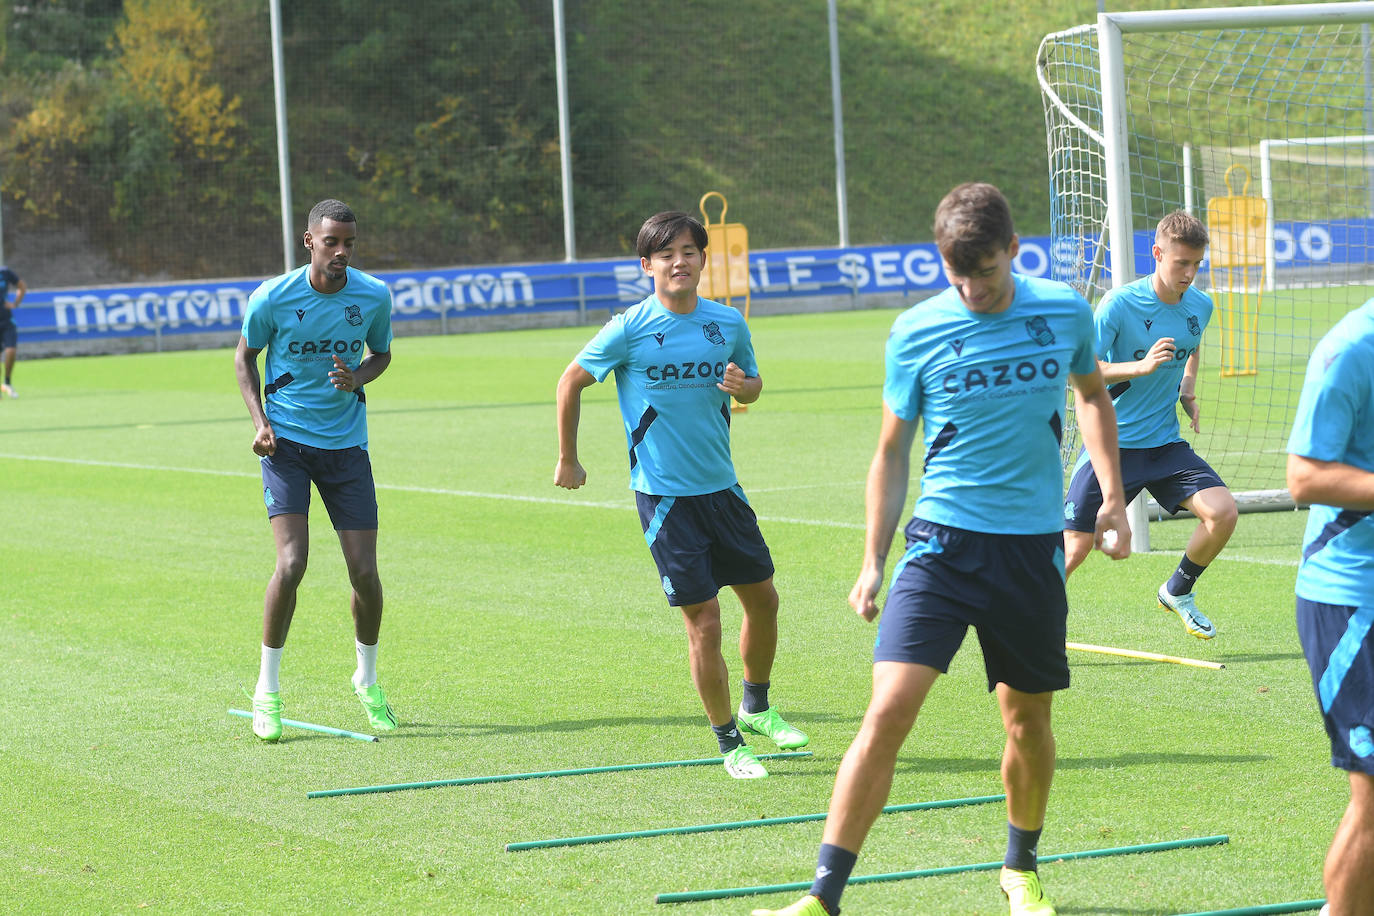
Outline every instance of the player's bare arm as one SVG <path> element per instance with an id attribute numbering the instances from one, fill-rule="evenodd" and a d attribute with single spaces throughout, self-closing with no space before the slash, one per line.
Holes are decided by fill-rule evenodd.
<path id="1" fill-rule="evenodd" d="M 1097 516 L 1094 537 L 1095 546 L 1114 560 L 1129 557 L 1131 534 L 1127 515 L 1119 456 L 1116 417 L 1110 394 L 1101 373 L 1095 371 L 1086 375 L 1072 375 L 1078 425 L 1095 474 L 1101 487 L 1103 502 Z M 1115 542 L 1111 537 L 1103 538 L 1107 531 L 1115 531 Z"/>
<path id="2" fill-rule="evenodd" d="M 1142 359 L 1124 362 L 1110 363 L 1099 360 L 1098 366 L 1106 384 L 1113 384 L 1151 374 L 1161 366 L 1173 361 L 1176 350 L 1175 340 L 1169 336 L 1157 340 Z"/>
<path id="3" fill-rule="evenodd" d="M 870 623 L 879 615 L 877 596 L 882 584 L 886 561 L 906 500 L 910 469 L 910 455 L 917 424 L 899 418 L 885 404 L 878 446 L 868 473 L 865 497 L 866 514 L 865 551 L 861 570 L 849 596 L 849 604 L 858 615 Z"/>
<path id="4" fill-rule="evenodd" d="M 346 392 L 350 392 L 362 387 L 377 378 L 389 367 L 392 354 L 388 351 L 383 353 L 370 352 L 356 369 L 350 369 L 338 355 L 333 356 L 335 368 L 329 372 L 329 377 L 335 388 Z"/>
<path id="5" fill-rule="evenodd" d="M 1200 433 L 1200 407 L 1195 392 L 1196 381 L 1200 364 L 1199 353 L 1196 349 L 1189 357 L 1186 363 L 1183 377 L 1180 383 L 1179 396 L 1180 405 L 1189 419 L 1191 428 L 1195 432 Z"/>
<path id="6" fill-rule="evenodd" d="M 1286 475 L 1288 488 L 1295 502 L 1306 505 L 1314 503 L 1355 510 L 1374 510 L 1374 474 L 1346 463 L 1320 460 L 1290 453 L 1287 460 Z"/>
<path id="7" fill-rule="evenodd" d="M 16 286 L 15 297 L 10 307 L 16 309 L 20 307 L 28 289 L 22 279 L 17 282 Z"/>
<path id="8" fill-rule="evenodd" d="M 595 377 L 574 360 L 565 370 L 557 386 L 556 403 L 559 455 L 554 474 L 554 485 L 568 489 L 577 489 L 586 483 L 586 472 L 578 461 L 577 442 L 582 391 L 596 382 Z"/>
<path id="9" fill-rule="evenodd" d="M 722 381 L 716 384 L 719 389 L 728 393 L 738 402 L 742 404 L 749 404 L 755 402 L 760 395 L 762 387 L 761 377 L 757 376 L 749 377 L 735 363 L 731 362 L 726 367 Z"/>
<path id="10" fill-rule="evenodd" d="M 257 363 L 257 359 L 263 348 L 249 348 L 245 338 L 240 337 L 235 355 L 235 372 L 241 394 L 255 428 L 255 437 L 252 444 L 253 452 L 260 457 L 274 455 L 276 446 L 275 434 L 266 416 L 261 397 L 261 378 Z"/>

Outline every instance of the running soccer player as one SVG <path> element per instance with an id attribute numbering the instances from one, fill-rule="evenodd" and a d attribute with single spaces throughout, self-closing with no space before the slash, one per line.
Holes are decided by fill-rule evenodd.
<path id="1" fill-rule="evenodd" d="M 27 291 L 25 284 L 13 270 L 6 266 L 0 265 L 0 362 L 3 366 L 3 380 L 0 384 L 0 395 L 15 399 L 17 395 L 12 385 L 12 373 L 17 351 L 17 327 L 12 318 L 11 310 L 20 307 Z M 8 301 L 9 287 L 14 287 L 15 293 L 12 305 Z"/>
<path id="2" fill-rule="evenodd" d="M 308 557 L 310 488 L 313 481 L 336 529 L 351 583 L 357 666 L 351 684 L 374 730 L 394 730 L 398 723 L 377 680 L 376 667 L 383 598 L 376 557 L 378 518 L 374 484 L 368 451 L 364 386 L 382 374 L 391 363 L 391 296 L 384 282 L 348 266 L 358 234 L 353 210 L 338 200 L 324 200 L 312 207 L 303 239 L 311 263 L 261 284 L 250 297 L 235 357 L 236 380 L 256 430 L 251 449 L 260 457 L 264 500 L 276 547 L 276 565 L 265 594 L 259 680 L 253 697 L 253 732 L 265 741 L 277 741 L 281 735 L 280 662 Z M 265 349 L 268 384 L 263 388 L 256 358 Z"/>
<path id="3" fill-rule="evenodd" d="M 1296 585 L 1296 614 L 1299 634 L 1331 744 L 1331 765 L 1349 772 L 1351 797 L 1324 862 L 1324 879 L 1330 916 L 1352 916 L 1374 912 L 1374 701 L 1374 648 L 1368 635 L 1374 618 L 1374 299 L 1344 317 L 1319 342 L 1310 359 L 1288 447 L 1287 485 L 1295 501 L 1311 504 Z"/>
<path id="4" fill-rule="evenodd" d="M 1060 442 L 1067 380 L 1075 388 L 1080 427 L 1105 491 L 1094 534 L 1102 550 L 1118 560 L 1129 554 L 1129 532 L 1117 458 L 1113 408 L 1094 358 L 1091 308 L 1081 296 L 1063 283 L 1020 276 L 1011 271 L 1019 244 L 1005 197 L 991 184 L 969 182 L 950 190 L 935 212 L 935 238 L 951 288 L 899 315 L 888 338 L 882 428 L 867 480 L 865 554 L 848 602 L 866 621 L 876 618 L 886 559 L 907 496 L 911 450 L 918 426 L 924 426 L 924 469 L 914 516 L 906 527 L 906 550 L 894 569 L 875 644 L 872 697 L 862 723 L 838 770 L 811 892 L 782 911 L 754 910 L 757 916 L 834 916 L 866 835 L 887 800 L 900 750 L 935 679 L 947 670 L 970 625 L 976 629 L 983 652 L 989 692 L 995 690 L 1007 736 L 1001 770 L 1008 806 L 1008 846 L 999 882 L 1014 916 L 1053 916 L 1037 875 L 1037 849 L 1056 761 L 1050 709 L 1054 692 L 1070 685 L 1065 645 L 1067 606 L 1062 563 Z"/>
<path id="5" fill-rule="evenodd" d="M 640 228 L 636 245 L 643 271 L 654 279 L 654 293 L 610 321 L 565 369 L 557 388 L 558 459 L 553 483 L 572 490 L 584 485 L 587 475 L 578 460 L 577 441 L 582 391 L 613 372 L 628 443 L 631 479 L 643 531 L 669 604 L 680 608 L 686 627 L 691 675 L 731 777 L 751 780 L 769 775 L 739 731 L 765 735 L 782 750 L 804 747 L 810 738 L 784 721 L 770 702 L 768 693 L 776 648 L 778 596 L 773 583 L 774 566 L 752 510 L 737 479 L 730 451 L 731 396 L 744 405 L 758 400 L 762 386 L 747 325 L 737 310 L 697 296 L 709 236 L 701 223 L 686 213 L 671 211 L 652 215 Z M 721 650 L 720 587 L 731 585 L 743 608 L 740 642 L 744 678 L 741 705 L 732 717 L 728 669 Z"/>
<path id="6" fill-rule="evenodd" d="M 1099 366 L 1111 394 L 1118 417 L 1121 467 L 1127 501 L 1146 488 L 1170 514 L 1186 508 L 1200 520 L 1173 575 L 1157 590 L 1158 605 L 1178 615 L 1186 632 L 1200 639 L 1211 639 L 1217 630 L 1198 607 L 1192 591 L 1199 577 L 1224 548 L 1235 528 L 1238 508 L 1230 491 L 1216 472 L 1181 437 L 1175 402 L 1181 406 L 1194 432 L 1200 432 L 1200 407 L 1195 392 L 1201 340 L 1214 308 L 1210 297 L 1192 285 L 1209 242 L 1206 228 L 1197 218 L 1177 210 L 1158 222 L 1152 253 L 1157 266 L 1151 274 L 1108 293 L 1094 315 Z M 1085 560 L 1093 546 L 1094 519 L 1102 495 L 1086 453 L 1080 455 L 1070 480 L 1064 506 L 1065 567 L 1067 576 Z"/>

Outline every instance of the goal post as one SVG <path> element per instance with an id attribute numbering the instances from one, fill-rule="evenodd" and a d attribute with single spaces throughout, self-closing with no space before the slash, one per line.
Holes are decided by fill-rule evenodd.
<path id="1" fill-rule="evenodd" d="M 1045 36 L 1035 64 L 1044 104 L 1049 169 L 1052 275 L 1077 287 L 1096 306 L 1106 292 L 1154 269 L 1149 247 L 1157 220 L 1179 208 L 1227 225 L 1210 226 L 1217 263 L 1204 266 L 1195 283 L 1215 298 L 1217 309 L 1204 337 L 1198 386 L 1203 432 L 1184 434 L 1236 493 L 1244 509 L 1293 505 L 1284 488 L 1285 448 L 1308 356 L 1316 342 L 1342 315 L 1374 296 L 1374 86 L 1370 34 L 1374 2 L 1337 2 L 1227 8 L 1100 13 L 1096 22 Z M 1080 445 L 1072 415 L 1065 427 L 1065 466 L 1069 468 Z M 1223 295 L 1245 297 L 1240 312 L 1224 313 Z M 1142 536 L 1133 546 L 1149 547 L 1139 507 L 1131 520 Z M 1259 176 L 1258 187 L 1227 189 L 1240 176 Z"/>

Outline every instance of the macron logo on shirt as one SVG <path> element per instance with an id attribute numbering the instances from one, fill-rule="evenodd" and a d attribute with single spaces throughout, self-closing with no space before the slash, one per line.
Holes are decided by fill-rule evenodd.
<path id="1" fill-rule="evenodd" d="M 297 315 L 298 321 L 303 321 L 305 310 L 303 309 L 296 309 L 295 314 Z"/>

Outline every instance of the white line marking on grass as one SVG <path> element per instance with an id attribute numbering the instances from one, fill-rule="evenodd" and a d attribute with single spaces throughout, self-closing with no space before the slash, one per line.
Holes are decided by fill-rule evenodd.
<path id="1" fill-rule="evenodd" d="M 633 502 L 596 501 L 453 489 L 376 483 L 377 490 L 422 493 L 470 498 L 503 500 L 542 504 L 577 506 L 634 511 Z M 147 471 L 186 473 L 245 478 L 259 478 L 258 474 L 248 472 L 84 459 L 0 453 L 0 459 L 6 459 Z M 760 516 L 760 521 L 768 522 L 844 528 L 863 530 L 862 524 L 821 520 Z"/>
<path id="2" fill-rule="evenodd" d="M 769 487 L 749 487 L 747 491 L 749 494 L 779 492 L 809 489 L 861 485 L 867 482 L 863 479 L 858 480 L 844 481 L 837 482 L 831 481 L 819 483 Z"/>
<path id="3" fill-rule="evenodd" d="M 622 510 L 634 510 L 633 504 L 626 502 L 594 501 L 549 497 L 377 483 L 377 488 L 381 490 L 422 493 L 470 498 L 503 500 L 541 504 L 578 506 Z M 0 452 L 0 459 L 5 459 L 149 471 L 184 473 L 247 478 L 256 478 L 260 475 L 251 472 L 167 466 L 61 457 L 22 455 Z M 867 527 L 861 523 L 759 515 L 759 522 L 835 528 L 862 531 Z M 1259 564 L 1296 567 L 1299 561 L 1252 557 L 1227 553 L 1224 558 L 1233 561 Z M 1151 553 L 1170 553 L 1174 551 L 1151 551 Z M 763 487 L 751 492 L 767 492 Z M 801 489 L 791 487 L 782 489 Z"/>
<path id="4" fill-rule="evenodd" d="M 60 457 L 23 455 L 7 453 L 0 453 L 0 459 L 22 460 L 49 463 L 71 464 L 84 466 L 103 467 L 138 470 L 190 473 L 220 476 L 243 477 L 255 477 L 260 476 L 248 472 L 152 465 L 135 463 L 105 461 Z"/>

